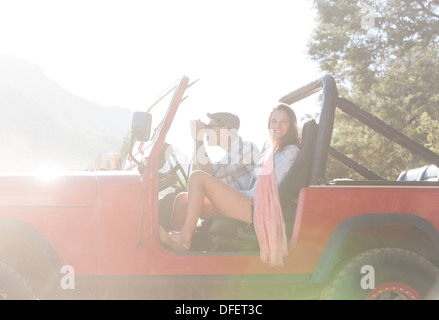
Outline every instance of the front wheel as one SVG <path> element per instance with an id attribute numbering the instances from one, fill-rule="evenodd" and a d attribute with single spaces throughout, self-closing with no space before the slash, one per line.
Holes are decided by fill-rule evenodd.
<path id="1" fill-rule="evenodd" d="M 325 289 L 322 294 L 322 299 L 341 300 L 339 299 L 360 300 L 406 300 L 439 299 L 439 270 L 429 261 L 416 253 L 401 249 L 393 248 L 380 248 L 366 251 L 361 253 L 345 264 L 337 274 L 334 279 Z"/>
<path id="2" fill-rule="evenodd" d="M 26 300 L 35 299 L 31 289 L 23 278 L 12 268 L 6 264 L 0 261 L 0 300 Z"/>

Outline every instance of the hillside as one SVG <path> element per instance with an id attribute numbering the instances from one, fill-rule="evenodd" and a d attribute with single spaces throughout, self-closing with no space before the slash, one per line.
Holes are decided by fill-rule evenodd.
<path id="1" fill-rule="evenodd" d="M 108 153 L 117 152 L 121 149 L 123 139 L 128 133 L 130 126 L 132 112 L 128 109 L 112 106 L 103 106 L 72 94 L 44 75 L 40 68 L 21 59 L 0 55 L 0 108 L 1 112 L 0 123 L 0 172 L 11 171 L 31 171 L 44 167 L 51 167 L 72 170 L 92 169 L 97 166 L 105 166 L 105 160 Z"/>

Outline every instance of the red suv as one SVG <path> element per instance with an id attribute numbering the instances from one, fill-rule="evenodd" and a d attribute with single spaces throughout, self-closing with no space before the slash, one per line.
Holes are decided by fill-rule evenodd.
<path id="1" fill-rule="evenodd" d="M 439 227 L 439 181 L 388 181 L 330 147 L 336 107 L 347 113 L 437 166 L 439 157 L 340 96 L 332 76 L 326 76 L 280 98 L 282 102 L 292 104 L 314 93 L 323 91 L 322 107 L 319 119 L 306 120 L 302 134 L 303 144 L 300 155 L 279 188 L 283 210 L 291 215 L 287 222 L 290 251 L 283 267 L 272 267 L 260 262 L 255 232 L 236 220 L 227 219 L 201 221 L 189 252 L 174 252 L 162 246 L 158 239 L 158 224 L 166 224 L 175 194 L 187 187 L 187 174 L 176 146 L 171 146 L 167 140 L 178 120 L 184 114 L 177 114 L 186 90 L 190 85 L 187 77 L 182 78 L 151 106 L 147 112 L 138 112 L 133 115 L 131 152 L 120 170 L 88 172 L 70 172 L 57 176 L 41 178 L 37 176 L 18 174 L 0 175 L 0 298 L 11 299 L 37 298 L 42 299 L 74 298 L 89 299 L 120 299 L 124 298 L 163 299 L 203 298 L 210 299 L 318 299 L 425 299 L 438 297 Z M 339 180 L 326 182 L 325 175 L 328 156 L 342 162 L 366 177 L 363 181 Z"/>

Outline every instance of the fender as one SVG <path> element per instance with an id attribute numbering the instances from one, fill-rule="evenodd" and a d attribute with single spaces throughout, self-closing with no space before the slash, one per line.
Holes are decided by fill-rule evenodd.
<path id="1" fill-rule="evenodd" d="M 35 244 L 41 251 L 45 256 L 54 270 L 60 270 L 62 265 L 60 258 L 53 247 L 49 242 L 44 236 L 44 235 L 34 228 L 28 224 L 24 222 L 7 218 L 2 218 L 0 221 L 0 235 L 7 231 L 12 231 L 19 235 L 27 238 Z"/>
<path id="2" fill-rule="evenodd" d="M 416 228 L 422 230 L 433 245 L 437 252 L 439 252 L 439 234 L 432 224 L 424 218 L 408 214 L 386 213 L 376 213 L 374 214 L 366 214 L 350 217 L 337 226 L 331 236 L 321 256 L 311 279 L 312 283 L 320 283 L 328 281 L 330 276 L 336 265 L 338 257 L 340 257 L 344 242 L 352 236 L 356 232 L 361 229 L 369 227 L 386 227 L 395 226 Z"/>

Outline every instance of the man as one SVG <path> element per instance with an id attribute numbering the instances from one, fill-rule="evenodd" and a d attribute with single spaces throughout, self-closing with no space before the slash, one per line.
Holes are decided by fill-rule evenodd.
<path id="1" fill-rule="evenodd" d="M 261 156 L 260 152 L 254 143 L 245 141 L 237 134 L 240 126 L 240 120 L 236 115 L 225 112 L 207 114 L 210 121 L 207 125 L 198 120 L 192 122 L 192 136 L 194 140 L 194 154 L 192 162 L 192 170 L 201 170 L 206 172 L 234 188 L 241 191 L 249 189 L 254 169 Z M 179 230 L 186 216 L 187 208 L 187 192 L 179 193 L 174 202 L 174 213 L 171 218 L 170 229 Z M 219 146 L 228 153 L 218 162 L 212 162 L 205 150 L 205 139 L 209 146 Z M 201 218 L 206 219 L 214 217 L 218 215 L 216 207 L 211 204 L 209 200 L 205 198 Z"/>
<path id="2" fill-rule="evenodd" d="M 202 170 L 210 174 L 224 182 L 239 190 L 246 190 L 248 189 L 255 165 L 259 160 L 261 156 L 259 150 L 254 143 L 243 140 L 238 134 L 240 123 L 238 116 L 227 112 L 220 112 L 216 113 L 208 113 L 207 115 L 210 120 L 209 124 L 204 124 L 200 121 L 196 121 L 195 135 L 193 135 L 195 144 L 192 170 Z M 216 162 L 212 162 L 205 150 L 204 141 L 206 137 L 208 146 L 218 146 L 227 152 L 222 159 Z"/>

